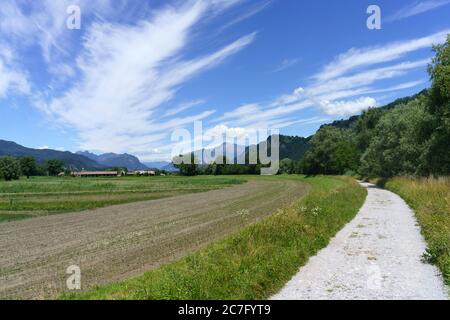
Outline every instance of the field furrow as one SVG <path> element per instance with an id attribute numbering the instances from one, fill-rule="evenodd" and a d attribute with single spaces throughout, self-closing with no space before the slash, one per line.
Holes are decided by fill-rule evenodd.
<path id="1" fill-rule="evenodd" d="M 66 289 L 66 268 L 74 264 L 81 268 L 83 289 L 90 289 L 97 285 L 125 279 L 184 256 L 210 243 L 274 213 L 278 209 L 307 193 L 308 186 L 299 182 L 287 180 L 262 179 L 254 180 L 250 179 L 250 182 L 223 189 L 168 198 L 113 206 L 86 211 L 47 216 L 0 224 L 0 298 L 19 298 L 34 299 L 53 298 Z"/>

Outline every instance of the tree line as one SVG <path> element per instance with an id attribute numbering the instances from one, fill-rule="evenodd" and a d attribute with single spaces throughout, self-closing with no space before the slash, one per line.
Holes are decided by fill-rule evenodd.
<path id="1" fill-rule="evenodd" d="M 10 156 L 0 157 L 0 179 L 3 179 L 7 181 L 16 180 L 25 175 L 28 179 L 32 176 L 43 176 L 47 175 L 52 176 L 56 176 L 65 170 L 63 161 L 54 159 L 55 160 L 47 160 L 43 165 L 39 165 L 36 161 L 34 157 L 25 157 L 17 158 Z"/>
<path id="2" fill-rule="evenodd" d="M 224 155 L 222 159 L 218 158 L 213 162 L 209 164 L 197 164 L 195 155 L 191 153 L 190 163 L 186 163 L 177 159 L 178 161 L 174 159 L 173 163 L 174 167 L 179 170 L 179 174 L 185 176 L 208 175 L 235 175 L 246 174 L 251 175 L 256 174 L 260 174 L 262 166 L 258 159 L 257 164 L 246 165 L 240 164 L 231 164 Z M 182 154 L 178 157 L 182 158 Z"/>

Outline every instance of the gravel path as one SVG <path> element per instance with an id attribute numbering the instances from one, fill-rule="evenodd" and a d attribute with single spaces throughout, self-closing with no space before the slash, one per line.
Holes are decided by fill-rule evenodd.
<path id="1" fill-rule="evenodd" d="M 363 184 L 368 190 L 368 196 L 364 205 L 354 220 L 350 223 L 333 238 L 329 245 L 309 261 L 289 283 L 273 299 L 303 300 L 312 299 L 390 299 L 448 299 L 448 289 L 444 286 L 442 278 L 437 268 L 421 261 L 421 257 L 426 248 L 426 245 L 416 221 L 413 212 L 399 196 L 391 192 L 377 188 L 369 184 Z"/>

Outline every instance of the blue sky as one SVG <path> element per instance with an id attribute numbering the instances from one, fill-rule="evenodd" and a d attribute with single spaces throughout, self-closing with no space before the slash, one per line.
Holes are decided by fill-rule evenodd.
<path id="1" fill-rule="evenodd" d="M 134 154 L 147 161 L 171 159 L 171 133 L 178 128 L 192 129 L 194 121 L 201 120 L 207 135 L 228 132 L 244 135 L 254 129 L 277 128 L 283 134 L 306 136 L 312 134 L 324 123 L 354 115 L 370 107 L 381 106 L 397 98 L 415 93 L 429 86 L 426 66 L 432 56 L 431 44 L 443 42 L 450 29 L 450 0 L 384 1 L 212 0 L 167 1 L 121 0 L 3 0 L 0 7 L 0 139 L 11 140 L 29 147 L 102 152 L 126 152 Z M 366 25 L 367 9 L 373 3 L 381 8 L 382 26 L 381 30 L 369 30 Z M 73 3 L 81 8 L 81 30 L 71 30 L 66 27 L 67 9 Z"/>

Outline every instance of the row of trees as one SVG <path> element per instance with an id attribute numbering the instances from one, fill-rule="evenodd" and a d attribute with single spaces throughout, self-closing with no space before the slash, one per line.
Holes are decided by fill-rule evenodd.
<path id="1" fill-rule="evenodd" d="M 395 107 L 371 109 L 364 113 L 349 130 L 332 126 L 324 126 L 311 140 L 311 147 L 299 165 L 299 171 L 309 174 L 343 174 L 350 171 L 366 176 L 389 177 L 399 175 L 450 175 L 450 34 L 445 44 L 434 47 L 435 56 L 428 70 L 432 83 L 431 89 L 425 91 L 409 101 L 401 103 Z"/>
<path id="2" fill-rule="evenodd" d="M 46 175 L 55 176 L 64 171 L 64 162 L 60 160 L 49 160 L 45 162 L 42 166 L 37 164 L 36 160 L 32 157 L 27 157 L 17 158 L 9 156 L 0 157 L 0 178 L 8 181 L 13 180 L 18 180 L 21 176 L 25 176 L 28 178 L 32 176 L 39 176 Z"/>
<path id="3" fill-rule="evenodd" d="M 195 163 L 195 156 L 191 153 L 191 159 L 190 163 L 186 163 L 182 162 L 180 164 L 176 164 L 177 161 L 174 161 L 174 166 L 179 170 L 179 174 L 184 176 L 207 175 L 225 175 L 254 174 L 260 174 L 262 165 L 258 164 L 250 165 L 232 164 L 228 164 L 225 157 L 220 161 L 216 161 L 210 164 L 204 164 L 200 165 Z"/>

